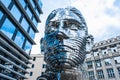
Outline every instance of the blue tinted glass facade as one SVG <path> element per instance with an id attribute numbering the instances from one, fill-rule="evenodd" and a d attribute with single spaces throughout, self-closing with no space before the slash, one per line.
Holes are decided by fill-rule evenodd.
<path id="1" fill-rule="evenodd" d="M 40 12 L 39 14 L 38 9 L 35 10 L 38 16 L 40 15 Z"/>
<path id="2" fill-rule="evenodd" d="M 33 8 L 35 8 L 34 0 L 30 0 L 30 4 L 31 3 Z"/>
<path id="3" fill-rule="evenodd" d="M 14 41 L 20 48 L 22 47 L 25 40 L 25 38 L 21 32 L 19 31 L 18 31 Z"/>
<path id="4" fill-rule="evenodd" d="M 35 18 L 36 17 L 33 17 L 33 21 L 32 19 L 34 25 L 37 26 L 37 22 Z"/>
<path id="5" fill-rule="evenodd" d="M 29 54 L 30 51 L 32 47 L 32 44 L 28 41 L 27 40 L 24 48 L 25 52 Z"/>
<path id="6" fill-rule="evenodd" d="M 32 12 L 31 12 L 29 7 L 27 7 L 26 11 L 30 19 L 32 18 Z"/>
<path id="7" fill-rule="evenodd" d="M 26 18 L 23 18 L 21 24 L 21 25 L 25 31 L 27 31 L 29 26 L 28 22 L 27 22 Z"/>
<path id="8" fill-rule="evenodd" d="M 0 30 L 7 36 L 11 39 L 13 35 L 16 28 L 9 19 L 6 19 L 3 24 Z"/>
<path id="9" fill-rule="evenodd" d="M 34 39 L 35 33 L 31 27 L 29 33 L 29 34 L 32 39 Z"/>
<path id="10" fill-rule="evenodd" d="M 21 7 L 25 8 L 26 4 L 24 0 L 19 0 L 19 3 L 23 6 Z"/>
<path id="11" fill-rule="evenodd" d="M 3 14 L 0 10 L 0 21 L 1 19 L 3 15 Z"/>
<path id="12" fill-rule="evenodd" d="M 11 10 L 12 15 L 17 19 L 18 22 L 21 16 L 21 13 L 17 7 L 18 6 L 14 5 L 13 6 Z"/>
<path id="13" fill-rule="evenodd" d="M 7 8 L 11 2 L 11 0 L 0 0 Z"/>
<path id="14" fill-rule="evenodd" d="M 0 80 L 24 80 L 28 78 L 24 75 L 29 72 L 26 70 L 29 66 L 27 65 L 30 63 L 29 59 L 31 59 L 30 54 L 32 46 L 33 45 L 35 44 L 35 41 L 33 40 L 35 35 L 38 31 L 38 29 L 34 25 L 33 20 L 33 16 L 35 21 L 36 26 L 38 21 L 39 23 L 40 21 L 40 20 L 36 14 L 39 14 L 35 11 L 37 6 L 39 13 L 42 13 L 42 11 L 38 4 L 34 5 L 33 4 L 38 0 L 31 0 L 33 3 L 30 2 L 30 0 L 0 0 L 0 62 Z M 1 66 L 5 66 L 3 67 L 1 67 Z M 3 76 L 1 76 L 1 75 L 5 75 Z M 6 69 L 8 68 L 9 70 Z"/>
<path id="15" fill-rule="evenodd" d="M 42 8 L 42 4 L 43 5 L 41 1 L 42 0 L 38 0 L 38 3 L 41 8 Z"/>

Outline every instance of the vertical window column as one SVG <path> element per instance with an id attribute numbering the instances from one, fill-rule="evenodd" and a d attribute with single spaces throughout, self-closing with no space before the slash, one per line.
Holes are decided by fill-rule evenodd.
<path id="1" fill-rule="evenodd" d="M 114 78 L 115 76 L 114 72 L 112 68 L 108 69 L 107 68 L 108 78 Z"/>
<path id="2" fill-rule="evenodd" d="M 117 80 L 118 79 L 119 80 L 119 74 L 117 69 L 117 65 L 119 65 L 120 63 L 120 56 L 112 58 L 111 59 L 112 65 L 114 74 Z"/>

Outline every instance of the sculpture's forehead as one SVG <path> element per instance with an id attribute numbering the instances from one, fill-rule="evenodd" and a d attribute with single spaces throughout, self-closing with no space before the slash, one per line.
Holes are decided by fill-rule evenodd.
<path id="1" fill-rule="evenodd" d="M 55 17 L 54 17 L 49 21 L 56 21 L 67 20 L 65 19 L 69 20 L 67 19 L 71 20 L 70 19 L 78 21 L 80 24 L 81 22 L 79 21 L 81 21 L 79 17 L 74 13 L 71 11 L 67 9 L 59 9 L 56 14 Z"/>

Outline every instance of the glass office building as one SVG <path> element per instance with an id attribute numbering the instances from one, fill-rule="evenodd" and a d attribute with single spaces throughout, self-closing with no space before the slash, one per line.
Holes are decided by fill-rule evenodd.
<path id="1" fill-rule="evenodd" d="M 26 69 L 30 67 L 26 64 L 32 63 L 28 60 L 31 59 L 30 54 L 29 56 L 32 47 L 35 43 L 33 39 L 34 39 L 35 33 L 37 33 L 38 32 L 37 27 L 37 25 L 40 21 L 39 17 L 42 12 L 41 8 L 42 6 L 41 0 L 0 0 L 0 80 L 21 80 L 26 79 L 25 74 L 29 72 L 26 71 Z"/>

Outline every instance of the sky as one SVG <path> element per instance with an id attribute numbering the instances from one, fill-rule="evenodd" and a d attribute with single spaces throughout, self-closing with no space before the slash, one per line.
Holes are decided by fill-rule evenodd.
<path id="1" fill-rule="evenodd" d="M 34 45 L 32 49 L 31 54 L 39 54 L 41 53 L 40 48 L 40 39 L 44 36 L 44 32 L 45 24 L 46 19 L 51 12 L 52 11 L 55 9 L 60 8 L 64 8 L 70 6 L 76 7 L 82 14 L 86 21 L 88 29 L 88 33 L 92 35 L 93 35 L 94 39 L 94 41 L 95 43 L 101 41 L 106 40 L 110 38 L 117 37 L 115 36 L 120 36 L 120 30 L 119 32 L 120 28 L 120 0 L 41 0 L 43 4 L 42 9 L 43 13 L 44 14 L 40 15 L 41 23 L 38 24 L 38 26 L 39 34 L 38 32 L 35 36 L 35 39 L 34 39 L 36 43 L 36 45 Z"/>

